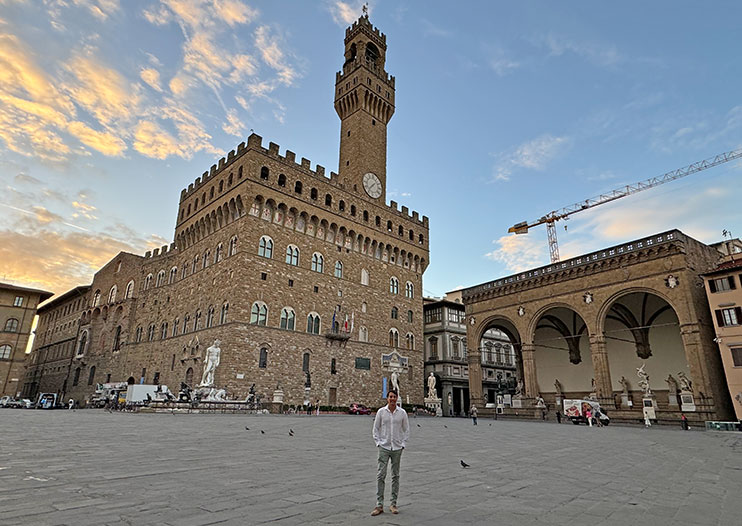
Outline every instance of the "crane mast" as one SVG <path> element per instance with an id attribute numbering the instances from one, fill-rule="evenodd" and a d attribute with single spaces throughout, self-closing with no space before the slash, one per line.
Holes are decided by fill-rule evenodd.
<path id="1" fill-rule="evenodd" d="M 660 176 L 654 177 L 632 184 L 623 186 L 606 193 L 587 199 L 548 213 L 540 218 L 530 222 L 526 221 L 520 222 L 509 228 L 508 232 L 518 234 L 528 233 L 528 229 L 546 223 L 550 255 L 550 259 L 552 263 L 559 261 L 559 251 L 555 223 L 562 219 L 567 219 L 572 214 L 656 187 L 661 185 L 742 157 L 742 148 L 720 154 L 666 173 Z"/>

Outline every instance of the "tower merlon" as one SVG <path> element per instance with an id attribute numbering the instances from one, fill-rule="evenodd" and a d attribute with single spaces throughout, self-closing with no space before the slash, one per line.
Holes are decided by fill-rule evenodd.
<path id="1" fill-rule="evenodd" d="M 273 155 L 278 156 L 279 154 L 279 145 L 273 142 L 269 142 L 268 152 Z"/>

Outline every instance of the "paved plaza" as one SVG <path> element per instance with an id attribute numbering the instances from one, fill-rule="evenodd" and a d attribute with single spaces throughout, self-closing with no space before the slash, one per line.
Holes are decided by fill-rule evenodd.
<path id="1" fill-rule="evenodd" d="M 372 417 L 336 415 L 308 416 L 109 413 L 101 410 L 56 411 L 0 410 L 0 523 L 4 525 L 170 525 L 175 526 L 277 524 L 397 524 L 600 525 L 741 524 L 742 507 L 742 434 L 693 431 L 670 428 L 609 427 L 601 429 L 546 422 L 493 421 L 482 419 L 475 428 L 468 419 L 410 418 L 412 434 L 402 460 L 400 514 L 371 517 L 375 492 L 375 448 L 371 437 Z M 463 459 L 472 466 L 462 470 L 459 460 Z"/>

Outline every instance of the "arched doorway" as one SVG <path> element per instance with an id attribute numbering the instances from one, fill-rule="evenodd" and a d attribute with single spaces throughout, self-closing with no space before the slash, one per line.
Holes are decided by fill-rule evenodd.
<path id="1" fill-rule="evenodd" d="M 514 323 L 506 318 L 494 318 L 484 322 L 476 341 L 477 361 L 476 365 L 470 361 L 469 374 L 469 388 L 471 395 L 466 397 L 466 401 L 480 399 L 483 404 L 492 407 L 500 401 L 507 405 L 516 392 L 518 387 L 522 389 L 523 365 L 520 334 Z M 468 404 L 464 404 L 461 410 L 468 411 Z"/>
<path id="2" fill-rule="evenodd" d="M 186 370 L 185 377 L 185 383 L 190 387 L 192 387 L 193 379 L 193 369 L 194 368 L 190 367 Z"/>
<path id="3" fill-rule="evenodd" d="M 134 385 L 136 382 L 134 378 L 130 376 L 127 380 L 127 384 L 130 385 Z"/>
<path id="4" fill-rule="evenodd" d="M 535 324 L 533 340 L 538 391 L 548 404 L 556 404 L 557 396 L 576 397 L 583 397 L 595 392 L 596 388 L 593 383 L 594 372 L 587 325 L 581 315 L 567 306 L 554 306 L 548 308 L 539 315 Z"/>
<path id="5" fill-rule="evenodd" d="M 606 344 L 606 349 L 611 365 L 611 384 L 614 391 L 619 394 L 623 391 L 622 378 L 624 378 L 632 405 L 636 407 L 642 396 L 638 386 L 637 369 L 643 366 L 645 371 L 649 376 L 650 387 L 657 397 L 657 402 L 660 407 L 666 406 L 670 409 L 678 409 L 677 392 L 679 372 L 691 378 L 680 330 L 680 324 L 674 308 L 663 298 L 656 294 L 646 291 L 637 291 L 619 296 L 605 306 L 604 310 L 603 327 Z"/>

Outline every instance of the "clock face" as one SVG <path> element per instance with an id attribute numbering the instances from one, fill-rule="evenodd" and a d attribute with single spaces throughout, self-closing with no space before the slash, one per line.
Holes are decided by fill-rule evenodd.
<path id="1" fill-rule="evenodd" d="M 369 172 L 364 175 L 363 180 L 363 185 L 365 190 L 369 196 L 373 198 L 377 198 L 381 196 L 382 192 L 382 185 L 380 179 L 373 173 Z"/>

